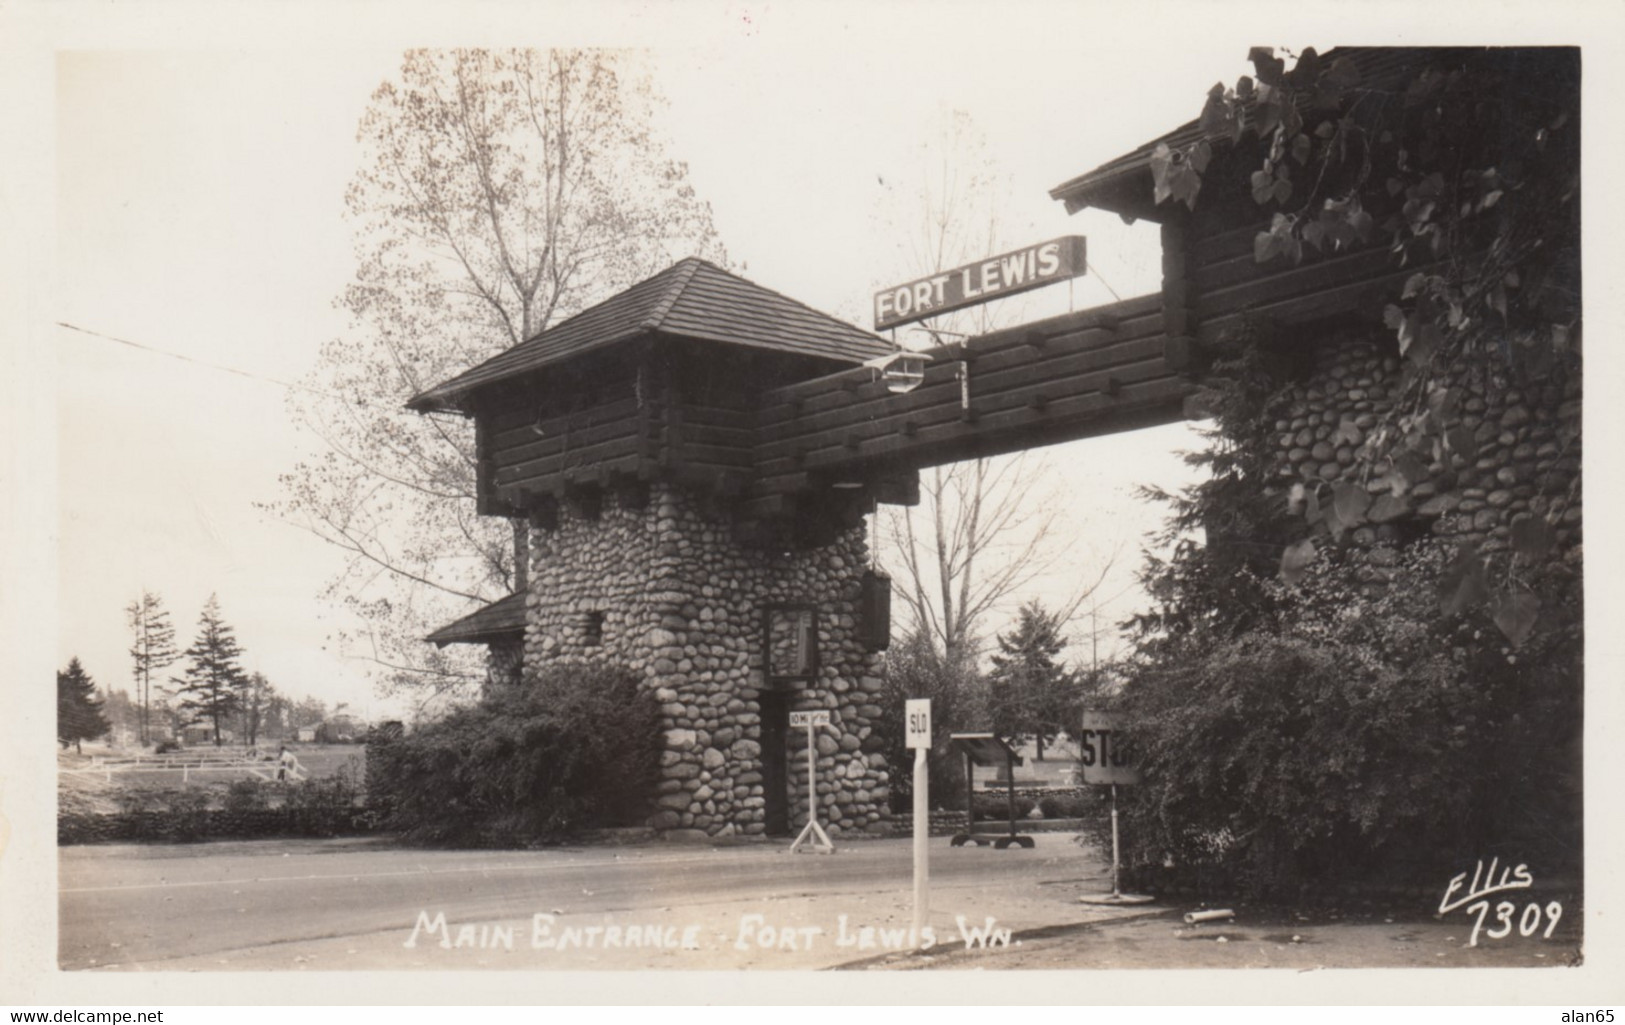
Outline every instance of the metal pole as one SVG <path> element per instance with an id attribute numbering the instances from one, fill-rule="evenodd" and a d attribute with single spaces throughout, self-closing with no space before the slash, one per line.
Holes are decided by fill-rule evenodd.
<path id="1" fill-rule="evenodd" d="M 1112 783 L 1111 790 L 1112 807 L 1111 812 L 1112 836 L 1112 895 L 1114 899 L 1120 897 L 1119 876 L 1119 848 L 1118 815 L 1116 796 L 1116 785 Z"/>
<path id="2" fill-rule="evenodd" d="M 966 783 L 966 834 L 968 835 L 974 832 L 974 804 L 973 763 L 968 750 L 964 753 L 964 764 Z"/>
<path id="3" fill-rule="evenodd" d="M 1009 832 L 1012 837 L 1016 836 L 1013 769 L 1013 756 L 1007 753 L 1006 758 L 1007 786 L 1007 812 L 1009 823 Z"/>
<path id="4" fill-rule="evenodd" d="M 913 942 L 918 944 L 928 916 L 929 904 L 928 894 L 929 820 L 927 748 L 916 748 L 913 778 L 913 843 L 914 891 Z"/>
<path id="5" fill-rule="evenodd" d="M 807 763 L 808 779 L 807 783 L 808 795 L 808 823 L 815 821 L 816 809 L 815 764 L 815 752 L 813 732 L 813 726 L 809 723 L 806 728 L 807 752 Z"/>

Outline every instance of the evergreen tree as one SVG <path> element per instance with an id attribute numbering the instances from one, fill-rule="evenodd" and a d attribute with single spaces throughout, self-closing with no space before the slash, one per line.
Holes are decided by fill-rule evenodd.
<path id="1" fill-rule="evenodd" d="M 999 651 L 992 656 L 993 669 L 989 677 L 989 701 L 994 731 L 1005 737 L 1035 737 L 1038 760 L 1043 760 L 1045 745 L 1052 744 L 1057 735 L 1073 727 L 1081 711 L 1079 681 L 1056 660 L 1067 643 L 1061 634 L 1061 616 L 1046 611 L 1036 599 L 1020 607 L 1017 626 L 997 638 Z"/>
<path id="2" fill-rule="evenodd" d="M 96 696 L 96 686 L 75 656 L 70 662 L 66 670 L 57 672 L 57 738 L 65 749 L 71 742 L 80 751 L 82 740 L 102 736 L 108 732 L 109 724 L 102 711 L 102 703 Z"/>
<path id="3" fill-rule="evenodd" d="M 143 590 L 141 596 L 127 607 L 125 615 L 135 639 L 130 653 L 133 660 L 137 703 L 140 709 L 139 737 L 142 744 L 151 742 L 152 675 L 175 662 L 180 657 L 175 648 L 175 630 L 158 595 Z"/>
<path id="4" fill-rule="evenodd" d="M 916 630 L 894 644 L 885 654 L 883 684 L 879 703 L 884 713 L 875 723 L 874 735 L 864 742 L 864 753 L 880 752 L 892 768 L 890 790 L 893 810 L 908 810 L 912 797 L 912 752 L 905 748 L 904 713 L 908 699 L 931 700 L 933 745 L 928 761 L 930 791 L 935 807 L 954 803 L 963 792 L 962 758 L 950 750 L 949 737 L 952 733 L 986 730 L 987 717 L 986 684 L 970 659 L 949 660 L 943 656 L 931 634 Z"/>
<path id="5" fill-rule="evenodd" d="M 209 721 L 213 727 L 216 747 L 222 744 L 221 723 L 231 719 L 240 706 L 242 693 L 248 684 L 248 678 L 238 664 L 242 651 L 235 638 L 233 630 L 221 617 L 217 596 L 211 595 L 201 615 L 197 639 L 184 653 L 189 661 L 183 678 L 173 679 L 179 685 L 180 709 L 188 722 Z"/>

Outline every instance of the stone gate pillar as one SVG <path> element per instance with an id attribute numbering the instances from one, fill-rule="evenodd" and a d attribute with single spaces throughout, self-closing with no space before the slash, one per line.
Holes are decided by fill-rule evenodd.
<path id="1" fill-rule="evenodd" d="M 652 827 L 712 836 L 796 831 L 806 820 L 805 734 L 785 728 L 788 711 L 827 709 L 832 723 L 816 736 L 819 818 L 830 832 L 884 831 L 888 813 L 887 766 L 873 731 L 880 714 L 879 658 L 859 640 L 858 600 L 869 551 L 862 527 L 843 532 L 829 545 L 790 553 L 741 545 L 726 517 L 710 511 L 704 498 L 675 485 L 654 485 L 645 503 L 608 494 L 594 518 L 563 511 L 552 530 L 532 530 L 524 664 L 530 673 L 559 658 L 609 662 L 631 668 L 660 702 L 665 747 Z M 811 643 L 808 665 L 794 664 L 784 645 Z M 769 660 L 770 631 L 782 650 Z M 803 627 L 802 635 L 773 623 Z"/>

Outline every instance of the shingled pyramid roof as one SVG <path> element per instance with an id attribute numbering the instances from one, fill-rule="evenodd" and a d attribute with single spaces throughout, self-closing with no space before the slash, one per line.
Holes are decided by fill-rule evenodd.
<path id="1" fill-rule="evenodd" d="M 475 389 L 641 335 L 655 333 L 673 337 L 707 340 L 854 364 L 895 350 L 893 346 L 879 337 L 735 275 L 699 258 L 688 258 L 459 375 L 412 398 L 407 406 L 420 411 L 458 407 L 463 398 Z"/>

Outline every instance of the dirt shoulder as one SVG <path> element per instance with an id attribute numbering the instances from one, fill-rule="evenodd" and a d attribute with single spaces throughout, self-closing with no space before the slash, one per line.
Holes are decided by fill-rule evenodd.
<path id="1" fill-rule="evenodd" d="M 1015 932 L 1007 945 L 979 946 L 948 945 L 935 950 L 888 954 L 840 965 L 847 970 L 999 969 L 1004 970 L 1083 969 L 1172 969 L 1269 968 L 1287 969 L 1437 967 L 1554 967 L 1580 964 L 1581 948 L 1578 907 L 1566 927 L 1561 919 L 1549 938 L 1537 930 L 1525 938 L 1515 926 L 1504 937 L 1492 938 L 1482 929 L 1472 945 L 1473 919 L 1458 912 L 1442 917 L 1381 911 L 1299 911 L 1277 908 L 1242 909 L 1229 921 L 1185 924 L 1182 909 L 1152 906 L 1093 920 Z"/>

